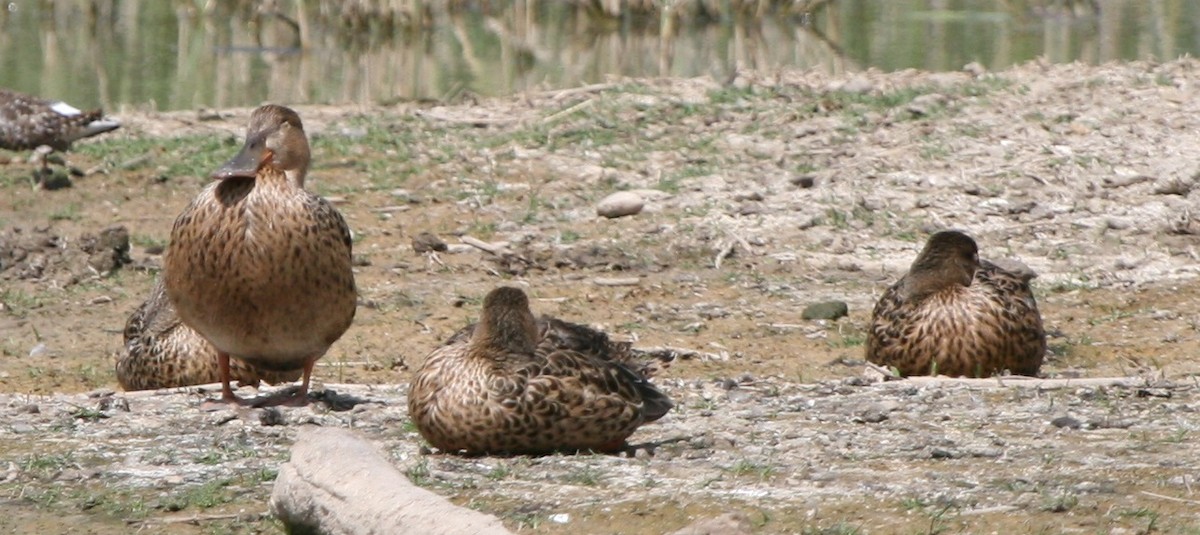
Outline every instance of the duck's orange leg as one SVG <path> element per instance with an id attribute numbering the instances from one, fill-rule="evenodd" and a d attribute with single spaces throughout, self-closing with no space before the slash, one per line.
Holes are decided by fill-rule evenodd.
<path id="1" fill-rule="evenodd" d="M 202 410 L 219 410 L 230 405 L 240 406 L 248 403 L 234 394 L 231 385 L 230 357 L 228 353 L 218 352 L 218 369 L 219 375 L 222 385 L 222 398 L 219 402 L 213 400 L 205 401 L 201 406 Z"/>

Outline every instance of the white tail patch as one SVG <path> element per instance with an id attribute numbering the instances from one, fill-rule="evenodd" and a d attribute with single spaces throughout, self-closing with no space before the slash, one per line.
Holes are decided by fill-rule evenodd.
<path id="1" fill-rule="evenodd" d="M 61 115 L 68 116 L 80 115 L 82 111 L 62 101 L 59 101 L 54 103 L 50 106 L 52 110 Z"/>

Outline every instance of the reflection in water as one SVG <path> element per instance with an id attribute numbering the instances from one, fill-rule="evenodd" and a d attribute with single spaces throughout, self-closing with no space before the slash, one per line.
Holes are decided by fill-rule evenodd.
<path id="1" fill-rule="evenodd" d="M 451 100 L 467 94 L 501 95 L 533 88 L 565 87 L 604 81 L 608 75 L 728 77 L 739 68 L 769 71 L 785 67 L 841 71 L 868 68 L 949 70 L 976 60 L 993 69 L 1043 56 L 1054 62 L 1176 57 L 1200 52 L 1200 3 L 1189 0 L 936 0 L 678 0 L 670 3 L 645 0 L 443 0 L 339 1 L 157 0 L 10 0 L 0 4 L 0 86 L 65 99 L 85 107 L 176 109 L 254 105 L 267 100 L 288 103 L 384 102 L 421 98 Z"/>

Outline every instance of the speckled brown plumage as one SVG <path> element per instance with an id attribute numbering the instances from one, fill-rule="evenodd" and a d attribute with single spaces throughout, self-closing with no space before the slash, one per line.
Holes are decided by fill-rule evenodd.
<path id="1" fill-rule="evenodd" d="M 101 110 L 81 111 L 60 101 L 50 101 L 0 88 L 0 148 L 12 150 L 25 150 L 47 145 L 56 150 L 65 151 L 76 140 L 106 132 L 120 127 L 118 122 L 104 118 Z"/>
<path id="2" fill-rule="evenodd" d="M 148 299 L 128 318 L 124 331 L 124 350 L 116 362 L 116 374 L 119 383 L 124 390 L 144 390 L 206 384 L 220 381 L 217 350 L 195 331 L 182 323 L 168 298 L 161 280 L 155 284 Z M 259 370 L 235 357 L 230 362 L 231 379 L 243 385 L 257 385 L 261 380 L 272 384 L 297 380 L 301 374 L 299 370 L 288 372 L 274 372 Z"/>
<path id="3" fill-rule="evenodd" d="M 260 369 L 275 371 L 303 370 L 303 382 L 293 401 L 303 404 L 313 365 L 348 328 L 355 314 L 356 293 L 351 264 L 351 235 L 343 218 L 330 203 L 302 188 L 310 157 L 306 136 L 296 112 L 282 106 L 265 105 L 253 112 L 243 150 L 214 174 L 218 180 L 204 189 L 176 219 L 164 265 L 166 291 L 182 320 L 217 348 L 220 361 L 233 355 Z M 227 401 L 239 401 L 227 387 L 222 394 Z"/>
<path id="4" fill-rule="evenodd" d="M 909 272 L 883 294 L 874 309 L 866 347 L 866 360 L 880 365 L 895 368 L 903 375 L 932 375 L 986 377 L 1006 371 L 1021 375 L 1037 375 L 1044 356 L 1046 345 L 1041 317 L 1028 282 L 1031 276 L 1012 273 L 978 258 L 977 245 L 972 238 L 958 231 L 943 231 L 933 235 L 912 265 Z"/>
<path id="5" fill-rule="evenodd" d="M 444 345 L 434 350 L 415 374 L 409 392 L 409 413 L 423 437 L 433 446 L 445 452 L 475 454 L 532 454 L 584 450 L 609 451 L 621 448 L 625 439 L 640 426 L 663 417 L 672 407 L 671 401 L 638 371 L 654 369 L 633 361 L 636 355 L 626 344 L 610 342 L 606 335 L 585 327 L 549 318 L 535 319 L 523 290 L 503 286 L 487 294 L 480 323 L 458 332 Z"/>

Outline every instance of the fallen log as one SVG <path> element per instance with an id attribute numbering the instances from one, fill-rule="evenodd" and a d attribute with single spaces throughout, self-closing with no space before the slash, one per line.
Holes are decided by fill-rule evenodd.
<path id="1" fill-rule="evenodd" d="M 281 467 L 270 500 L 270 509 L 287 527 L 288 533 L 357 534 L 456 534 L 511 535 L 496 517 L 454 505 L 440 496 L 414 485 L 382 456 L 376 448 L 350 431 L 340 429 L 315 427 L 300 430 L 289 461 Z"/>

